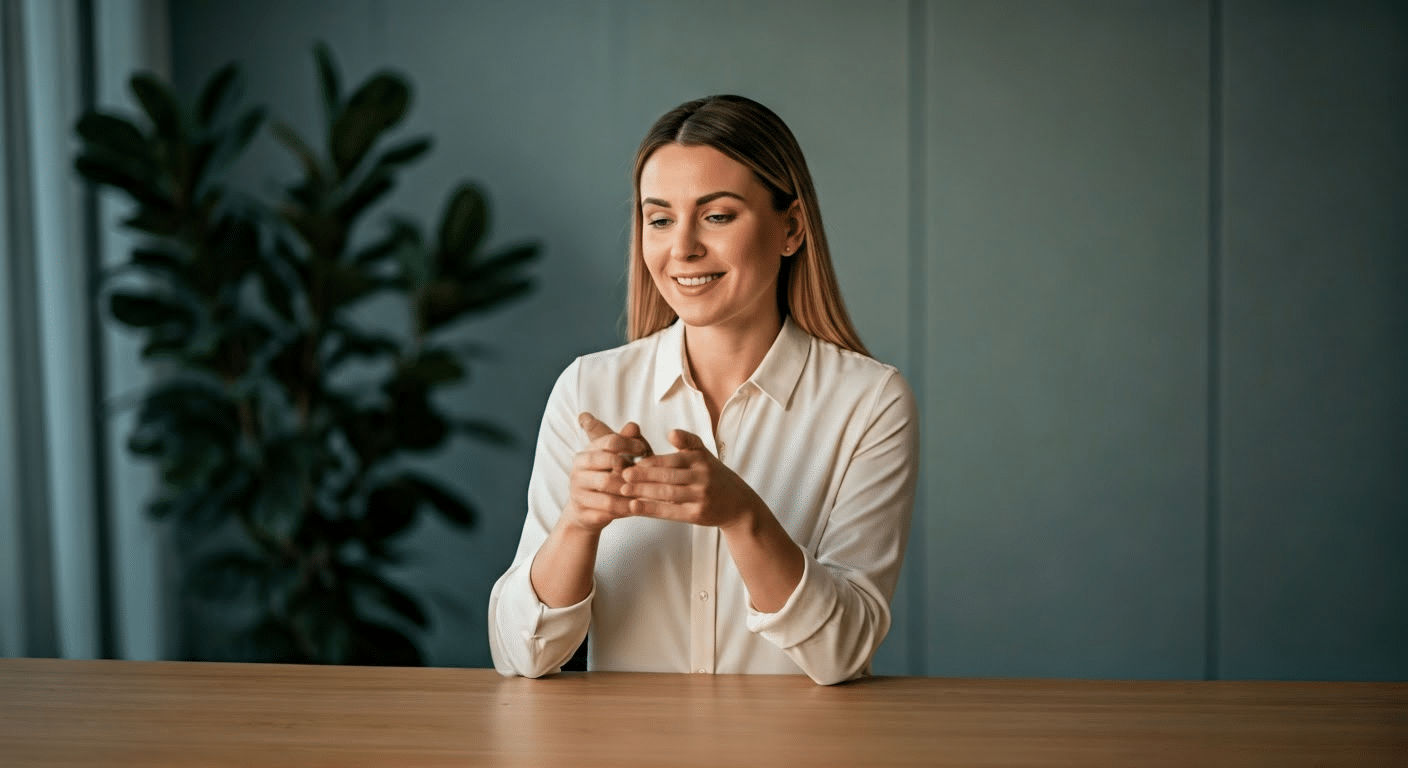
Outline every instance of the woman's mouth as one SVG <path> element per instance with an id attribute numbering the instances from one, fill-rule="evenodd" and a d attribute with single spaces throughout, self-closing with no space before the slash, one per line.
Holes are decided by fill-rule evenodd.
<path id="1" fill-rule="evenodd" d="M 681 285 L 691 287 L 701 286 L 722 276 L 722 272 L 695 277 L 674 277 L 675 281 Z"/>

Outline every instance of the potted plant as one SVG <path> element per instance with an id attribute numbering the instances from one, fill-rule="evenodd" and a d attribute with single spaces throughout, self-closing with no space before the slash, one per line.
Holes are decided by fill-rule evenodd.
<path id="1" fill-rule="evenodd" d="M 509 436 L 489 421 L 445 413 L 434 393 L 463 381 L 477 348 L 456 336 L 456 321 L 521 297 L 533 286 L 524 269 L 539 253 L 531 243 L 485 252 L 488 207 L 482 190 L 464 183 L 450 194 L 431 236 L 413 218 L 391 217 L 373 237 L 358 236 L 368 210 L 394 187 L 398 172 L 431 148 L 427 136 L 386 143 L 411 103 L 405 77 L 382 70 L 344 94 L 330 53 L 320 44 L 314 50 L 325 119 L 323 138 L 314 146 L 283 123 L 272 122 L 272 133 L 297 157 L 303 173 L 274 205 L 260 203 L 227 183 L 226 173 L 267 121 L 264 109 L 242 104 L 240 71 L 232 64 L 213 75 L 193 105 L 183 105 L 165 84 L 149 74 L 135 74 L 130 84 L 148 124 L 93 110 L 82 116 L 76 128 L 83 145 L 74 166 L 85 179 L 123 191 L 135 203 L 125 224 L 144 236 L 128 262 L 104 276 L 103 297 L 113 319 L 143 335 L 142 356 L 157 366 L 156 382 L 143 392 L 128 449 L 156 464 L 162 488 L 148 510 L 175 526 L 188 609 L 208 638 L 198 656 L 269 661 L 409 665 L 423 662 L 417 639 L 429 622 L 422 601 L 387 577 L 399 560 L 397 541 L 426 510 L 462 527 L 472 525 L 476 513 L 460 495 L 410 466 L 407 457 L 436 450 L 457 434 L 503 444 Z M 409 318 L 402 333 L 370 327 L 363 317 L 371 296 L 396 297 Z"/>

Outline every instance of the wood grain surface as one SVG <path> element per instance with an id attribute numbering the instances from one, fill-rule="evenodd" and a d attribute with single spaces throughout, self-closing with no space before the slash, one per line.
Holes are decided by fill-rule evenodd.
<path id="1" fill-rule="evenodd" d="M 192 663 L 0 659 L 0 766 L 540 766 L 592 768 L 596 766 L 1408 766 L 1408 683 L 1165 682 L 873 678 L 833 687 L 818 687 L 804 677 L 578 673 L 537 680 L 503 678 L 491 670 L 325 667 Z"/>

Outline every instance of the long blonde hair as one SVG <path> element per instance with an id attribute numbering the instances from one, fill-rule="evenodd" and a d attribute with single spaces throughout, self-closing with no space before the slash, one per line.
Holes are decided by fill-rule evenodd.
<path id="1" fill-rule="evenodd" d="M 638 340 L 665 328 L 677 318 L 656 287 L 642 259 L 640 181 L 643 166 L 656 149 L 670 143 L 711 146 L 752 170 L 770 191 L 774 208 L 784 212 L 794 200 L 800 200 L 804 236 L 801 246 L 791 257 L 783 258 L 778 283 L 778 306 L 780 317 L 792 316 L 794 322 L 809 334 L 849 350 L 868 355 L 846 311 L 830 257 L 814 185 L 798 143 L 786 124 L 773 112 L 758 102 L 737 95 L 716 95 L 684 103 L 658 119 L 639 146 L 633 173 L 632 233 L 627 310 L 629 340 Z"/>

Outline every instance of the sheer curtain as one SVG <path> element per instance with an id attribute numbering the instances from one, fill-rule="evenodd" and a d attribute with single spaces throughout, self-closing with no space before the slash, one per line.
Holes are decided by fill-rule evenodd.
<path id="1" fill-rule="evenodd" d="M 91 196 L 72 172 L 75 120 L 88 104 L 131 111 L 125 83 L 133 69 L 164 69 L 167 20 L 165 3 L 151 0 L 0 0 L 0 256 L 0 532 L 0 656 L 159 658 L 166 655 L 167 624 L 158 532 L 141 510 L 153 482 L 146 468 L 128 462 L 123 441 L 131 415 L 113 415 L 109 404 L 144 381 L 132 341 L 96 322 L 93 282 L 100 265 L 121 262 L 131 244 L 117 229 L 122 204 Z"/>

